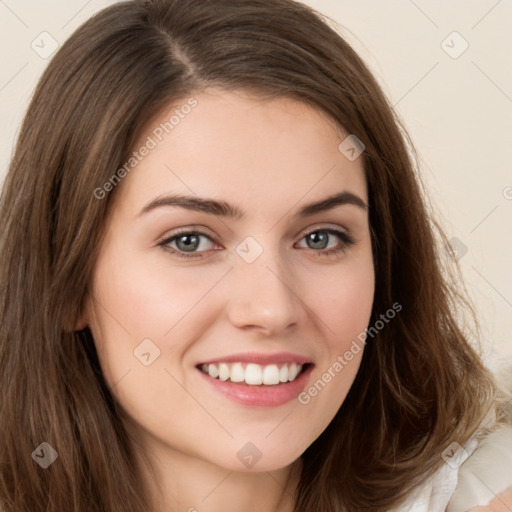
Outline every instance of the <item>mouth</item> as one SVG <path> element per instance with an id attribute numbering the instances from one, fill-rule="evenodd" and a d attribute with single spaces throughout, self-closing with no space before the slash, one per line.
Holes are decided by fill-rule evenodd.
<path id="1" fill-rule="evenodd" d="M 228 356 L 214 360 L 202 362 L 196 365 L 197 373 L 209 390 L 213 390 L 216 394 L 240 405 L 252 407 L 269 408 L 280 406 L 297 399 L 299 395 L 307 385 L 315 365 L 309 358 L 289 353 L 283 353 L 270 355 L 250 353 Z"/>
<path id="2" fill-rule="evenodd" d="M 196 366 L 201 372 L 216 380 L 249 386 L 274 387 L 295 381 L 312 366 L 312 363 L 298 363 L 298 362 L 263 364 L 241 362 L 228 362 L 204 363 Z"/>

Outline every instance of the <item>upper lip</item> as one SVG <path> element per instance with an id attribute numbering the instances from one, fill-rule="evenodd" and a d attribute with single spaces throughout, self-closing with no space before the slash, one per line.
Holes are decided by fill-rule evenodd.
<path id="1" fill-rule="evenodd" d="M 203 364 L 213 364 L 225 362 L 238 362 L 253 363 L 263 365 L 286 363 L 294 363 L 303 364 L 312 363 L 311 358 L 302 355 L 289 352 L 269 353 L 264 353 L 248 352 L 246 353 L 241 353 L 228 355 L 200 362 L 197 366 L 201 366 Z"/>

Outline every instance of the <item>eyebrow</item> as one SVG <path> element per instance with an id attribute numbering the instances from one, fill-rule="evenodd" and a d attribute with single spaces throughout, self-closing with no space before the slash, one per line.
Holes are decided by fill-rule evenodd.
<path id="1" fill-rule="evenodd" d="M 140 216 L 153 210 L 160 207 L 175 206 L 212 215 L 240 220 L 245 217 L 245 212 L 238 206 L 224 201 L 185 195 L 177 194 L 175 195 L 166 195 L 160 196 L 151 201 L 141 210 L 137 216 Z M 304 205 L 295 215 L 298 218 L 304 218 L 322 212 L 330 210 L 341 205 L 353 205 L 366 211 L 369 206 L 357 195 L 347 191 L 342 191 L 318 201 Z"/>

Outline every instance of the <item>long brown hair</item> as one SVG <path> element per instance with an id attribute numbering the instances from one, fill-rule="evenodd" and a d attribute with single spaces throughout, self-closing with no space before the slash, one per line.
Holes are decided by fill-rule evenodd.
<path id="1" fill-rule="evenodd" d="M 496 398 L 496 385 L 468 340 L 464 326 L 455 321 L 461 310 L 474 311 L 444 263 L 445 236 L 432 218 L 421 184 L 414 147 L 378 84 L 359 57 L 328 22 L 306 5 L 289 0 L 137 0 L 118 3 L 101 11 L 77 30 L 56 54 L 40 80 L 25 118 L 1 197 L 0 352 L 0 501 L 5 511 L 28 512 L 139 512 L 149 510 L 151 499 L 142 482 L 123 413 L 102 376 L 90 330 L 74 331 L 89 292 L 91 272 L 101 242 L 103 222 L 116 194 L 115 188 L 101 201 L 93 194 L 125 163 L 145 124 L 170 103 L 214 84 L 228 90 L 243 89 L 268 97 L 293 97 L 316 107 L 363 142 L 376 282 L 371 325 L 396 301 L 403 307 L 399 315 L 367 343 L 358 374 L 339 412 L 321 435 L 304 453 L 296 506 L 299 512 L 384 511 L 400 503 L 417 484 L 443 464 L 441 453 L 453 440 L 463 444 L 475 430 Z M 59 453 L 58 462 L 42 470 L 30 454 L 45 441 Z"/>

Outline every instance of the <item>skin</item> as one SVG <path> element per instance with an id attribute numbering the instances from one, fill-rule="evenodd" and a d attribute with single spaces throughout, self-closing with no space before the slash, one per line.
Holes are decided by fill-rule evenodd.
<path id="1" fill-rule="evenodd" d="M 488 505 L 471 509 L 470 512 L 510 512 L 512 509 L 512 489 L 510 489 L 501 494 L 492 500 Z"/>
<path id="2" fill-rule="evenodd" d="M 205 512 L 266 511 L 291 512 L 301 453 L 323 432 L 340 407 L 358 371 L 363 349 L 306 405 L 295 400 L 276 407 L 251 407 L 233 402 L 208 385 L 195 366 L 202 361 L 241 352 L 272 353 L 286 351 L 309 356 L 315 364 L 306 388 L 318 380 L 369 324 L 374 292 L 374 272 L 367 210 L 348 204 L 300 220 L 293 217 L 301 206 L 344 190 L 356 194 L 368 205 L 362 156 L 351 162 L 337 148 L 346 135 L 332 120 L 305 104 L 291 99 L 262 100 L 251 94 L 211 89 L 193 95 L 199 103 L 117 186 L 115 205 L 105 223 L 105 236 L 94 269 L 91 298 L 78 329 L 88 324 L 93 334 L 103 372 L 115 396 L 130 416 L 130 428 L 141 458 L 148 457 L 156 471 L 144 473 L 155 496 L 155 511 L 176 510 Z M 236 203 L 247 214 L 238 220 L 167 206 L 139 215 L 146 203 L 165 193 L 181 193 Z M 182 228 L 198 229 L 211 238 L 201 237 L 200 258 L 185 260 L 157 245 Z M 356 241 L 338 255 L 318 256 L 318 250 L 344 245 L 335 234 L 319 249 L 306 234 L 328 228 L 346 230 Z M 250 264 L 236 253 L 237 246 L 249 235 L 257 240 L 264 252 Z M 152 339 L 161 355 L 146 367 L 133 354 L 143 339 Z M 250 441 L 263 455 L 252 468 L 245 467 L 236 453 Z M 168 119 L 177 106 L 185 104 L 188 97 L 172 105 L 149 124 L 136 147 L 140 147 L 158 124 Z M 176 250 L 184 248 L 175 241 L 169 245 Z"/>

